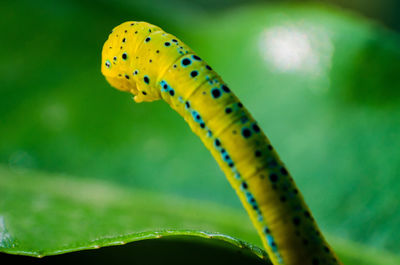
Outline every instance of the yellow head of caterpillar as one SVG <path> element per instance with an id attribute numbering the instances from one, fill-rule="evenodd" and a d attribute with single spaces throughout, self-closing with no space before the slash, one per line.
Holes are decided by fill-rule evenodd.
<path id="1" fill-rule="evenodd" d="M 139 22 L 129 21 L 120 25 L 113 29 L 103 46 L 102 53 L 101 71 L 111 85 L 119 90 L 132 93 L 136 102 L 149 101 L 160 99 L 160 93 L 151 82 L 150 77 L 141 73 L 140 69 L 142 70 L 150 67 L 145 65 L 142 58 L 148 56 L 143 56 L 143 45 L 150 43 L 151 35 L 161 31 L 160 28 L 145 22 Z M 150 50 L 151 45 L 148 45 Z"/>

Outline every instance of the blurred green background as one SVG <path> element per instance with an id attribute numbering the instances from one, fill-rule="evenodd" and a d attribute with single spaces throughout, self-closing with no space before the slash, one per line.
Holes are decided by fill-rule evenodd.
<path id="1" fill-rule="evenodd" d="M 394 18 L 400 10 L 397 1 L 382 1 L 368 6 L 362 1 L 327 1 L 317 4 L 307 1 L 210 1 L 204 0 L 100 1 L 9 1 L 2 3 L 0 24 L 2 29 L 0 76 L 0 163 L 6 171 L 0 178 L 15 174 L 24 176 L 37 172 L 60 174 L 81 179 L 96 179 L 129 188 L 176 195 L 185 198 L 219 204 L 242 211 L 242 206 L 212 157 L 180 117 L 163 102 L 134 104 L 130 96 L 110 88 L 100 72 L 100 56 L 102 46 L 112 28 L 127 20 L 145 21 L 158 25 L 187 43 L 219 73 L 241 99 L 267 134 L 294 177 L 323 231 L 340 238 L 394 253 L 400 250 L 400 213 L 399 209 L 400 171 L 400 54 L 399 22 Z"/>

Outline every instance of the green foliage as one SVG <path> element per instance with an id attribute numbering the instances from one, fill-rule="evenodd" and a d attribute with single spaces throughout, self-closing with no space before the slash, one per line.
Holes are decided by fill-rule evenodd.
<path id="1" fill-rule="evenodd" d="M 117 186 L 124 185 L 129 198 L 136 189 L 151 191 L 135 198 L 157 204 L 158 193 L 176 194 L 186 199 L 206 200 L 241 209 L 241 205 L 214 161 L 182 120 L 162 102 L 147 104 L 134 104 L 130 97 L 109 87 L 100 72 L 100 51 L 107 34 L 113 27 L 126 20 L 144 20 L 158 25 L 185 41 L 220 73 L 257 119 L 294 176 L 322 229 L 338 238 L 343 238 L 390 251 L 397 251 L 400 239 L 400 216 L 397 192 L 400 188 L 398 177 L 400 171 L 399 126 L 400 56 L 398 35 L 352 14 L 316 6 L 258 6 L 229 10 L 223 13 L 213 13 L 170 4 L 160 0 L 123 2 L 35 1 L 3 3 L 1 27 L 4 38 L 1 51 L 0 79 L 2 83 L 0 90 L 0 162 L 21 175 L 28 169 L 79 176 L 78 184 L 72 184 L 71 191 L 95 178 Z M 82 232 L 94 227 L 93 223 L 81 222 L 64 246 L 76 240 L 89 247 L 88 240 L 112 234 L 128 235 L 130 230 L 143 231 L 146 215 L 132 217 L 124 211 L 131 206 L 120 194 L 113 203 L 122 205 L 112 211 L 114 226 L 99 222 L 93 237 Z M 75 208 L 78 212 L 70 221 L 81 221 L 79 215 L 103 218 L 106 213 L 82 202 L 77 203 L 57 196 L 47 201 L 60 215 L 52 217 L 42 212 L 38 217 L 53 225 L 51 233 L 62 233 L 67 223 L 58 223 Z M 216 231 L 258 244 L 246 218 L 241 216 L 246 224 L 246 231 L 226 228 L 226 221 L 235 220 L 232 215 L 220 226 L 202 227 L 191 216 L 182 216 L 169 213 L 168 225 L 158 224 L 156 228 L 189 229 Z M 29 204 L 30 199 L 22 194 L 35 186 L 23 184 L 25 180 L 9 184 L 10 174 L 3 172 L 1 183 L 9 185 L 0 192 L 0 203 L 13 214 L 12 206 Z M 45 226 L 37 225 L 33 230 L 28 221 L 18 233 L 23 233 L 29 228 L 37 237 L 38 249 L 44 249 L 55 242 L 39 235 L 47 230 Z M 45 173 L 36 176 L 39 183 L 48 181 Z M 149 216 L 160 210 L 148 206 Z M 19 221 L 26 213 L 15 211 Z M 32 245 L 21 250 L 28 252 Z M 285 47 L 290 56 L 285 58 Z"/>
<path id="2" fill-rule="evenodd" d="M 148 253 L 167 253 L 166 249 L 172 251 L 165 260 L 176 260 L 193 259 L 193 252 L 197 247 L 197 253 L 204 257 L 196 262 L 200 264 L 206 257 L 215 258 L 214 263 L 232 264 L 227 261 L 245 264 L 258 264 L 267 259 L 266 253 L 256 245 L 261 244 L 244 210 L 236 210 L 216 204 L 193 200 L 166 194 L 154 193 L 125 188 L 103 181 L 82 179 L 69 176 L 47 174 L 38 172 L 14 172 L 0 166 L 0 252 L 40 257 L 110 246 L 116 247 L 95 253 L 86 252 L 67 255 L 57 258 L 44 259 L 43 262 L 67 264 L 69 259 L 79 263 L 86 259 L 91 261 L 98 260 L 104 264 L 114 256 L 123 255 L 117 259 L 126 261 L 139 260 L 150 262 L 151 258 Z M 397 264 L 400 259 L 391 254 L 369 249 L 344 240 L 330 239 L 345 264 L 371 265 L 376 264 Z M 25 258 L 13 257 L 13 262 L 30 260 Z M 115 246 L 126 245 L 121 251 Z M 166 239 L 159 243 L 160 238 Z"/>
<path id="3" fill-rule="evenodd" d="M 26 172 L 22 174 L 9 171 L 4 168 L 0 168 L 0 207 L 2 211 L 0 217 L 2 240 L 0 246 L 8 252 L 36 256 L 52 255 L 75 250 L 95 248 L 101 246 L 120 244 L 133 241 L 172 235 L 188 235 L 220 239 L 241 247 L 249 248 L 253 247 L 231 237 L 207 232 L 189 231 L 198 228 L 209 231 L 220 231 L 233 236 L 240 236 L 254 242 L 257 237 L 246 215 L 227 208 L 226 209 L 210 204 L 187 200 L 172 195 L 153 193 L 130 189 L 125 189 L 106 182 L 78 179 L 65 176 Z M 257 256 L 263 256 L 263 252 L 254 246 Z"/>

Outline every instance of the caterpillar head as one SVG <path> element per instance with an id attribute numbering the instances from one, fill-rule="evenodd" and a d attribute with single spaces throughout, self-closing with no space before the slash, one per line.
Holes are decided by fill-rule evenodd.
<path id="1" fill-rule="evenodd" d="M 145 22 L 136 22 L 130 21 L 122 24 L 113 29 L 103 46 L 102 53 L 101 72 L 112 86 L 119 90 L 132 93 L 136 102 L 151 101 L 161 98 L 158 92 L 150 86 L 145 87 L 141 82 L 138 82 L 138 78 L 143 79 L 143 74 L 139 74 L 140 63 L 139 56 L 140 49 L 138 48 L 145 37 L 149 34 L 149 30 L 156 26 L 154 26 Z"/>

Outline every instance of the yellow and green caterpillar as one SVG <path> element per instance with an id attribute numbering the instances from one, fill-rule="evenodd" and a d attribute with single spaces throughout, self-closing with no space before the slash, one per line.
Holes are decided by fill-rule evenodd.
<path id="1" fill-rule="evenodd" d="M 257 123 L 230 89 L 212 68 L 186 45 L 174 36 L 165 32 L 160 28 L 145 22 L 126 22 L 114 28 L 103 47 L 101 71 L 111 85 L 120 90 L 132 93 L 136 102 L 151 101 L 163 99 L 186 120 L 192 130 L 196 133 L 211 152 L 240 198 L 259 234 L 273 264 L 304 265 L 339 264 L 340 262 L 321 234 L 308 208 L 287 169 L 260 128 Z"/>

